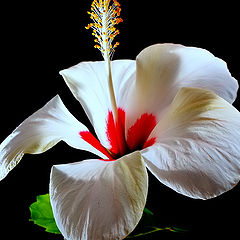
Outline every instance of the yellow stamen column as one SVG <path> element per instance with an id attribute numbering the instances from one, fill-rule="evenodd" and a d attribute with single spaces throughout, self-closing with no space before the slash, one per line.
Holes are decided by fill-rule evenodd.
<path id="1" fill-rule="evenodd" d="M 110 0 L 94 0 L 91 6 L 91 12 L 87 12 L 90 14 L 90 18 L 93 19 L 93 23 L 88 24 L 87 29 L 92 28 L 93 30 L 92 35 L 96 37 L 94 41 L 97 43 L 94 47 L 99 49 L 101 52 L 106 64 L 106 68 L 108 80 L 108 84 L 114 119 L 116 124 L 118 117 L 118 113 L 115 95 L 111 70 L 111 59 L 115 50 L 115 48 L 120 44 L 117 42 L 113 45 L 112 43 L 115 36 L 119 34 L 119 30 L 118 30 L 113 26 L 123 21 L 119 16 L 121 10 L 120 5 L 117 0 L 113 0 L 113 4 L 109 7 Z"/>

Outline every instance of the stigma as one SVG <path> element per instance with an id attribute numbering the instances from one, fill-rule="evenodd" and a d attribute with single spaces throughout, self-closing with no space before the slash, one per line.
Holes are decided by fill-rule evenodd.
<path id="1" fill-rule="evenodd" d="M 91 5 L 91 11 L 88 13 L 93 21 L 94 22 L 89 24 L 84 28 L 88 29 L 92 28 L 93 30 L 92 34 L 95 38 L 94 42 L 96 43 L 94 46 L 95 48 L 100 50 L 102 54 L 104 59 L 111 59 L 114 53 L 116 48 L 119 44 L 119 42 L 114 42 L 114 38 L 119 34 L 119 30 L 116 27 L 116 25 L 122 22 L 122 18 L 120 18 L 120 14 L 121 10 L 120 5 L 117 0 L 102 0 L 94 0 Z M 110 5 L 110 1 L 113 3 Z"/>

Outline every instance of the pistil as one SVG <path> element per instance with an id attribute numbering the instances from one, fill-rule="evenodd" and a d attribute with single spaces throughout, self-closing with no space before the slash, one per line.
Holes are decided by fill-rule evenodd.
<path id="1" fill-rule="evenodd" d="M 116 29 L 115 26 L 116 25 L 123 21 L 119 16 L 121 10 L 120 5 L 117 0 L 113 0 L 112 6 L 109 6 L 111 0 L 94 0 L 91 6 L 91 12 L 88 13 L 93 21 L 94 22 L 87 25 L 86 29 L 92 28 L 93 30 L 92 35 L 96 37 L 94 41 L 97 43 L 94 47 L 100 50 L 105 61 L 106 65 L 106 70 L 108 81 L 108 85 L 112 110 L 114 117 L 115 124 L 117 124 L 118 118 L 118 113 L 116 100 L 111 70 L 111 60 L 116 48 L 119 44 L 117 41 L 114 45 L 113 42 L 114 38 L 119 34 L 119 30 Z"/>
<path id="2" fill-rule="evenodd" d="M 111 66 L 111 62 L 109 58 L 109 56 L 107 60 L 105 60 L 107 66 L 108 76 L 108 84 L 110 96 L 111 104 L 112 104 L 112 108 L 114 119 L 115 125 L 118 120 L 118 111 L 115 95 L 113 83 L 112 79 Z"/>

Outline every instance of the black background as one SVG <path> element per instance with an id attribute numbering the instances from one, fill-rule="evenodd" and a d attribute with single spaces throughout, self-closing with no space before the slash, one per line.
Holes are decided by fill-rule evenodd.
<path id="1" fill-rule="evenodd" d="M 1 6 L 1 92 L 0 96 L 1 112 L 0 141 L 4 140 L 24 119 L 44 105 L 48 101 L 58 93 L 61 97 L 64 103 L 73 115 L 91 129 L 90 125 L 79 104 L 74 98 L 58 73 L 62 69 L 69 67 L 79 62 L 101 60 L 101 54 L 93 48 L 94 43 L 90 32 L 84 28 L 90 21 L 89 17 L 86 12 L 90 9 L 91 0 L 79 0 L 77 1 L 65 1 L 48 4 L 51 1 L 11 2 Z M 193 2 L 187 3 L 181 1 L 177 4 L 171 1 L 155 1 L 121 0 L 123 23 L 119 24 L 120 32 L 118 39 L 120 44 L 113 59 L 134 59 L 141 50 L 151 44 L 169 42 L 204 48 L 226 61 L 232 74 L 236 79 L 240 79 L 239 56 L 238 7 L 233 5 L 230 1 L 210 6 L 209 1 L 199 3 Z M 49 234 L 29 221 L 30 216 L 28 207 L 35 199 L 37 195 L 48 193 L 49 174 L 52 164 L 75 162 L 91 157 L 91 154 L 70 148 L 64 143 L 60 143 L 44 154 L 36 155 L 26 155 L 21 162 L 5 179 L 0 182 L 0 228 L 3 239 L 15 239 L 17 234 L 18 239 L 29 239 L 60 240 L 61 236 Z M 159 227 L 173 226 L 188 229 L 189 233 L 182 233 L 160 232 L 140 239 L 187 239 L 190 235 L 193 240 L 201 235 L 206 239 L 213 237 L 220 237 L 224 234 L 239 234 L 239 214 L 240 186 L 216 198 L 206 201 L 190 199 L 175 192 L 161 184 L 150 174 L 150 182 L 147 206 L 155 213 Z M 238 108 L 240 100 L 237 100 L 234 105 Z"/>

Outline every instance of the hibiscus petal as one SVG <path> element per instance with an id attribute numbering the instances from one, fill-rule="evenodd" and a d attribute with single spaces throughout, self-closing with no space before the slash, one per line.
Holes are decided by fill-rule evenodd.
<path id="1" fill-rule="evenodd" d="M 77 121 L 75 117 L 69 112 L 62 102 L 58 95 L 51 100 L 42 108 L 29 117 L 8 136 L 0 145 L 0 180 L 6 176 L 10 170 L 12 170 L 26 153 L 35 154 L 44 152 L 52 147 L 61 140 L 63 140 L 72 147 L 89 151 L 102 157 L 106 157 L 103 154 L 86 142 L 80 137 L 79 132 L 89 130 L 84 125 Z"/>
<path id="2" fill-rule="evenodd" d="M 110 100 L 108 85 L 108 81 L 105 66 L 105 61 L 99 62 L 83 62 L 79 64 L 68 69 L 66 69 L 60 72 L 76 99 L 79 100 L 90 120 L 93 126 L 100 141 L 105 147 L 109 148 L 111 147 L 106 133 L 106 126 L 107 118 L 109 111 L 112 111 L 112 106 Z M 115 93 L 116 100 L 118 107 L 122 106 L 128 92 L 128 84 L 130 84 L 134 81 L 131 80 L 135 73 L 136 66 L 135 65 L 135 61 L 129 60 L 119 60 L 111 62 L 112 68 L 112 74 L 113 82 Z"/>
<path id="3" fill-rule="evenodd" d="M 192 87 L 201 88 L 212 91 L 229 102 L 231 103 L 235 100 L 238 87 L 238 83 L 230 74 L 224 61 L 216 57 L 206 50 L 192 47 L 186 47 L 181 45 L 169 44 L 156 44 L 144 49 L 137 57 L 136 63 L 137 63 L 136 83 L 131 90 L 132 99 L 130 99 L 131 105 L 127 106 L 128 112 L 127 111 L 128 121 L 130 125 L 143 113 L 147 112 L 155 115 L 160 119 L 162 115 L 162 112 L 172 101 L 179 89 L 183 87 Z"/>
<path id="4" fill-rule="evenodd" d="M 122 239 L 132 231 L 140 220 L 146 201 L 148 185 L 148 177 L 145 165 L 139 152 L 134 152 L 115 161 L 87 160 L 71 164 L 59 165 L 53 166 L 50 181 L 50 194 L 53 210 L 57 225 L 65 238 L 71 240 L 89 239 L 108 240 L 113 240 Z"/>
<path id="5" fill-rule="evenodd" d="M 182 88 L 175 98 L 168 111 L 155 128 L 149 138 L 156 138 L 157 143 L 151 147 L 144 149 L 142 154 L 146 161 L 147 166 L 154 175 L 163 183 L 176 191 L 189 197 L 205 199 L 214 197 L 234 187 L 238 182 L 240 178 L 240 147 L 239 143 L 240 137 L 240 113 L 230 104 L 210 91 L 194 88 Z"/>

